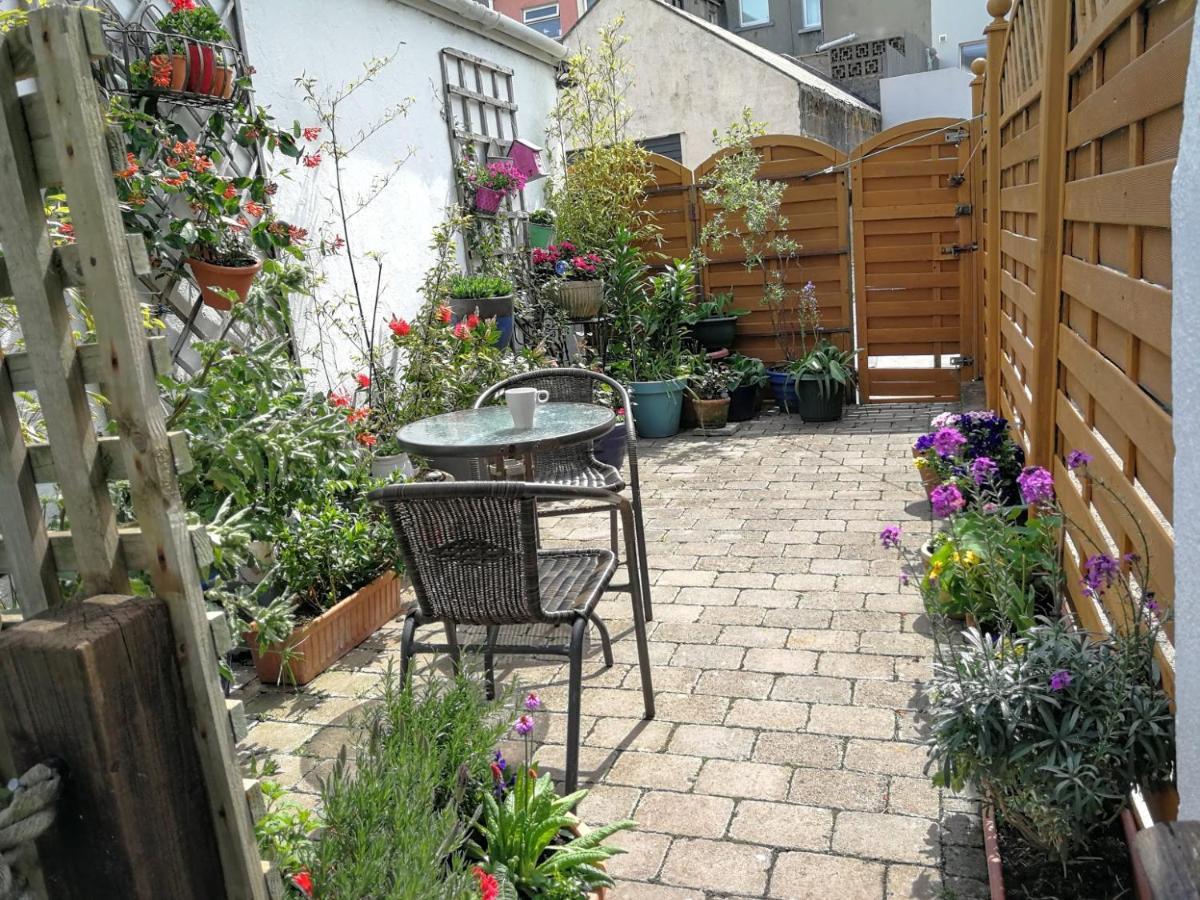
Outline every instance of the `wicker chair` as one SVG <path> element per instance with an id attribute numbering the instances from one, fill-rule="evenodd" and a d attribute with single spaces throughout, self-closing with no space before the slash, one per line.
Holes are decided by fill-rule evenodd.
<path id="1" fill-rule="evenodd" d="M 539 550 L 537 544 L 537 501 L 588 501 L 613 507 L 631 529 L 633 512 L 627 499 L 601 488 L 555 486 L 517 482 L 460 482 L 448 484 L 398 484 L 374 490 L 369 497 L 385 506 L 419 605 L 405 618 L 401 649 L 401 677 L 405 678 L 412 655 L 421 652 L 449 651 L 457 669 L 463 652 L 482 652 L 489 695 L 494 694 L 494 654 L 566 655 L 569 660 L 568 726 L 565 784 L 568 793 L 577 789 L 583 647 L 588 623 L 597 625 L 607 667 L 613 664 L 609 634 L 594 609 L 618 566 L 615 554 L 606 549 Z M 633 614 L 646 718 L 653 718 L 655 710 L 643 609 L 639 592 L 635 557 L 628 560 L 633 602 Z M 571 634 L 569 645 L 499 644 L 498 637 L 501 625 L 570 624 Z M 443 645 L 416 642 L 416 627 L 441 622 L 448 641 Z M 456 633 L 458 624 L 485 626 L 487 639 L 481 644 L 460 644 Z"/>
<path id="2" fill-rule="evenodd" d="M 653 614 L 636 447 L 636 432 L 631 416 L 632 405 L 625 385 L 606 375 L 581 368 L 547 368 L 513 376 L 488 388 L 476 399 L 474 407 L 479 408 L 497 399 L 508 387 L 532 387 L 548 391 L 551 401 L 593 403 L 597 385 L 606 385 L 617 395 L 626 414 L 625 422 L 616 426 L 625 430 L 630 478 L 627 486 L 620 470 L 596 460 L 589 444 L 579 444 L 539 452 L 534 459 L 534 480 L 539 483 L 568 486 L 600 488 L 617 494 L 629 486 L 634 516 L 632 532 L 639 562 L 638 574 L 646 619 L 653 620 Z M 602 510 L 603 506 L 590 505 L 583 507 L 560 507 L 539 510 L 541 516 L 569 515 Z M 611 547 L 614 554 L 619 554 L 618 523 L 617 511 L 609 506 Z M 613 590 L 628 590 L 630 586 L 618 585 Z"/>

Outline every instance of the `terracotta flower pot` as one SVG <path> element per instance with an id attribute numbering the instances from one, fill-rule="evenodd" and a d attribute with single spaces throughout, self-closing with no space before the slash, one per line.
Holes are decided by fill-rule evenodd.
<path id="1" fill-rule="evenodd" d="M 917 468 L 928 499 L 931 499 L 933 490 L 938 486 L 939 482 L 936 474 L 930 466 L 922 466 Z M 922 458 L 923 455 L 913 448 L 912 453 L 914 459 Z"/>
<path id="2" fill-rule="evenodd" d="M 225 99 L 231 99 L 236 88 L 236 84 L 238 76 L 236 70 L 232 67 L 226 67 L 226 78 L 220 95 Z"/>
<path id="3" fill-rule="evenodd" d="M 727 425 L 730 399 L 726 397 L 719 399 L 694 399 L 693 402 L 699 427 L 706 429 L 718 429 L 723 428 Z"/>
<path id="4" fill-rule="evenodd" d="M 183 91 L 187 82 L 188 70 L 188 65 L 186 57 L 181 54 L 173 54 L 170 59 L 171 63 L 171 73 L 170 90 L 178 92 Z"/>
<path id="5" fill-rule="evenodd" d="M 212 289 L 231 290 L 236 293 L 240 301 L 244 301 L 254 279 L 263 266 L 260 260 L 250 265 L 234 266 L 221 266 L 190 257 L 186 261 L 193 273 L 205 304 L 218 310 L 227 311 L 232 308 L 232 301 Z"/>
<path id="6" fill-rule="evenodd" d="M 401 595 L 403 581 L 390 571 L 340 601 L 324 613 L 295 629 L 288 639 L 271 645 L 260 655 L 256 629 L 252 628 L 242 635 L 250 649 L 257 675 L 263 683 L 287 683 L 299 686 L 306 684 L 400 613 L 402 608 Z M 280 654 L 281 649 L 293 650 L 296 654 L 286 666 Z"/>
<path id="7" fill-rule="evenodd" d="M 210 92 L 212 96 L 220 97 L 224 95 L 225 86 L 227 80 L 230 76 L 230 69 L 222 65 L 215 65 L 212 83 Z"/>

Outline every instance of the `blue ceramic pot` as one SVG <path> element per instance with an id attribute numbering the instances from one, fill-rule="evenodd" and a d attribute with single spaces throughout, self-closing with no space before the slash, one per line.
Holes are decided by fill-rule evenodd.
<path id="1" fill-rule="evenodd" d="M 452 314 L 452 324 L 456 324 L 473 313 L 477 313 L 482 319 L 495 319 L 499 335 L 498 348 L 505 349 L 510 345 L 513 331 L 513 295 L 475 299 L 465 299 L 453 298 L 450 302 Z"/>
<path id="2" fill-rule="evenodd" d="M 629 389 L 633 405 L 633 414 L 637 435 L 648 438 L 670 437 L 679 431 L 685 383 L 685 379 L 672 379 L 667 381 L 630 382 Z"/>
<path id="3" fill-rule="evenodd" d="M 794 375 L 786 371 L 769 370 L 768 375 L 770 387 L 779 409 L 786 413 L 799 413 L 800 404 L 797 389 L 797 381 Z"/>

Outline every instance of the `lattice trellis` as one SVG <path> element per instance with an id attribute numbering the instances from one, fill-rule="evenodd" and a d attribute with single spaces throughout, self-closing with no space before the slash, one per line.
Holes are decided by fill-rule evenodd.
<path id="1" fill-rule="evenodd" d="M 444 110 L 452 162 L 468 159 L 477 166 L 505 155 L 512 140 L 519 137 L 513 70 L 457 49 L 443 48 L 440 56 Z M 503 227 L 503 250 L 510 250 L 524 243 L 524 226 L 527 216 L 524 190 L 504 201 L 490 224 L 487 216 L 477 216 L 482 227 Z M 472 196 L 459 184 L 459 202 L 465 210 L 472 207 Z M 473 268 L 481 262 L 468 253 L 468 266 Z"/>

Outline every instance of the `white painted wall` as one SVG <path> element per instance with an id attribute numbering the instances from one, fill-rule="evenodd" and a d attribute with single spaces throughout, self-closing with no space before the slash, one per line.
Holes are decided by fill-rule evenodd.
<path id="1" fill-rule="evenodd" d="M 939 68 L 959 68 L 959 47 L 961 43 L 978 40 L 983 37 L 982 30 L 992 19 L 987 13 L 985 0 L 931 0 L 931 46 L 938 52 Z"/>
<path id="2" fill-rule="evenodd" d="M 556 100 L 554 53 L 564 55 L 559 46 L 511 20 L 491 26 L 457 15 L 450 0 L 320 0 L 243 0 L 249 54 L 255 69 L 256 98 L 282 123 L 316 124 L 293 81 L 303 73 L 331 88 L 357 76 L 364 61 L 399 51 L 391 64 L 344 107 L 342 132 L 353 133 L 374 119 L 387 107 L 411 97 L 409 113 L 386 127 L 348 161 L 347 186 L 350 196 L 366 193 L 374 177 L 389 170 L 394 160 L 411 156 L 375 202 L 351 222 L 351 236 L 358 244 L 358 258 L 368 251 L 384 254 L 383 300 L 380 319 L 411 315 L 423 302 L 416 291 L 431 258 L 427 248 L 432 230 L 453 200 L 452 167 L 441 97 L 440 50 L 449 46 L 513 69 L 520 136 L 544 144 L 545 118 Z M 330 304 L 336 295 L 349 289 L 349 273 L 344 256 L 329 259 L 325 282 L 316 299 L 296 303 L 296 335 L 305 361 L 316 368 L 319 384 L 351 369 L 351 347 L 327 328 L 323 334 L 308 314 L 314 304 Z M 342 228 L 332 225 L 333 170 L 327 159 L 317 170 L 293 167 L 274 200 L 281 216 L 310 230 L 331 235 Z M 542 181 L 533 183 L 525 192 L 529 209 L 540 205 Z M 362 259 L 368 285 L 374 290 L 373 263 Z M 325 343 L 327 365 L 316 365 L 317 349 Z M 483 14 L 499 17 L 477 4 L 471 4 Z M 528 46 L 521 46 L 522 34 L 532 35 Z"/>
<path id="3" fill-rule="evenodd" d="M 1200 259 L 1194 249 L 1200 238 L 1200 18 L 1194 27 L 1184 106 L 1184 118 L 1172 195 L 1172 258 L 1174 297 L 1172 305 L 1172 349 L 1173 427 L 1176 453 L 1174 471 L 1174 518 L 1176 545 L 1181 558 L 1186 558 L 1200 543 L 1200 354 L 1195 353 L 1200 329 Z M 1181 800 L 1179 819 L 1200 820 L 1200 571 L 1188 564 L 1176 566 L 1176 620 L 1175 624 L 1178 788 Z"/>
<path id="4" fill-rule="evenodd" d="M 969 118 L 971 113 L 970 83 L 974 76 L 968 69 L 945 68 L 880 79 L 882 124 L 883 130 L 904 122 L 928 117 L 941 116 Z"/>

